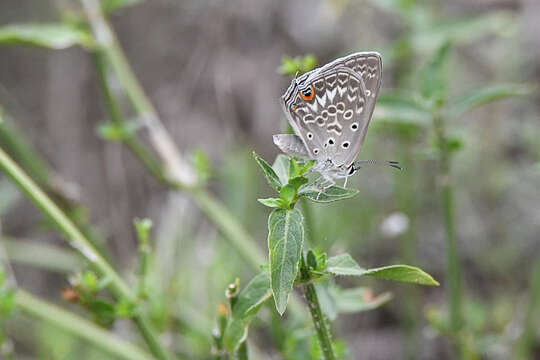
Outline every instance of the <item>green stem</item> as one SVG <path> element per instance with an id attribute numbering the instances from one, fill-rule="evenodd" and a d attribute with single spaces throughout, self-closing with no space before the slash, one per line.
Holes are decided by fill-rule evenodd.
<path id="1" fill-rule="evenodd" d="M 533 266 L 531 274 L 529 289 L 529 297 L 527 307 L 523 321 L 523 331 L 521 336 L 516 345 L 517 345 L 516 353 L 517 359 L 532 359 L 535 345 L 536 324 L 540 314 L 540 258 L 538 258 Z"/>
<path id="2" fill-rule="evenodd" d="M 310 276 L 303 253 L 301 257 L 300 269 L 302 278 L 305 282 L 304 289 L 305 296 L 310 314 L 314 325 L 319 343 L 324 360 L 335 360 L 336 356 L 334 350 L 330 332 L 319 302 L 315 287 L 310 281 Z"/>
<path id="3" fill-rule="evenodd" d="M 88 260 L 91 265 L 100 275 L 109 280 L 109 288 L 116 298 L 136 302 L 136 296 L 129 286 L 125 283 L 117 273 L 106 261 L 82 233 L 65 214 L 60 209 L 28 176 L 0 147 L 0 167 L 6 174 L 44 214 L 56 225 L 57 229 L 67 237 L 71 245 L 75 248 Z M 154 346 L 158 343 L 157 336 L 140 314 L 135 316 L 135 320 L 145 340 L 156 357 L 160 359 L 168 359 L 168 357 L 163 349 L 159 346 Z"/>
<path id="4" fill-rule="evenodd" d="M 71 273 L 83 267 L 83 262 L 80 257 L 74 251 L 57 246 L 48 244 L 40 243 L 36 241 L 28 241 L 21 239 L 9 238 L 3 235 L 0 239 L 0 243 L 4 244 L 9 261 L 50 271 L 62 273 Z"/>
<path id="5" fill-rule="evenodd" d="M 91 343 L 112 356 L 129 360 L 151 360 L 152 357 L 134 345 L 123 341 L 111 335 L 111 333 L 80 317 L 37 298 L 23 290 L 16 290 L 15 301 L 17 306 L 24 314 L 47 322 L 55 325 Z"/>
<path id="6" fill-rule="evenodd" d="M 451 181 L 451 160 L 447 145 L 447 141 L 444 120 L 439 111 L 435 111 L 433 119 L 439 147 L 439 178 L 441 190 L 441 201 L 445 227 L 447 244 L 447 271 L 450 290 L 449 294 L 450 314 L 450 325 L 458 347 L 458 351 L 461 352 L 461 343 L 459 333 L 462 327 L 463 322 L 462 313 L 462 300 L 461 277 L 460 265 L 455 233 L 454 215 L 453 194 L 453 187 Z"/>
<path id="7" fill-rule="evenodd" d="M 97 71 L 99 83 L 102 91 L 105 103 L 112 121 L 114 123 L 121 126 L 125 126 L 126 122 L 115 100 L 107 79 L 107 64 L 105 55 L 102 50 L 97 50 L 94 54 L 95 67 Z M 163 181 L 164 177 L 160 164 L 136 139 L 133 135 L 128 135 L 128 137 L 124 138 L 123 142 L 151 173 L 155 177 Z"/>
<path id="8" fill-rule="evenodd" d="M 249 360 L 248 353 L 247 341 L 244 341 L 240 346 L 237 352 L 237 359 L 240 360 Z"/>

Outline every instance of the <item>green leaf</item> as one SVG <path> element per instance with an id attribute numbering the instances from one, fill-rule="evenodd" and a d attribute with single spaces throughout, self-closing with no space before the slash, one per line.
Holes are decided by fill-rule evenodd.
<path id="1" fill-rule="evenodd" d="M 315 270 L 318 268 L 316 256 L 312 250 L 309 250 L 307 253 L 306 259 L 308 267 Z"/>
<path id="2" fill-rule="evenodd" d="M 445 41 L 438 49 L 430 60 L 420 72 L 420 85 L 421 93 L 424 98 L 433 100 L 440 102 L 446 96 L 447 82 L 445 71 L 445 66 L 450 54 L 451 44 L 449 41 Z"/>
<path id="3" fill-rule="evenodd" d="M 60 23 L 45 23 L 41 24 L 33 23 L 25 24 L 13 24 L 0 27 L 0 44 L 16 45 L 23 44 L 46 47 L 52 49 L 64 49 L 72 46 L 79 45 L 88 48 L 92 47 L 92 38 L 87 32 L 69 25 Z"/>
<path id="4" fill-rule="evenodd" d="M 498 34 L 502 36 L 508 36 L 508 34 L 516 31 L 516 15 L 509 11 L 500 11 L 496 12 L 492 11 L 479 16 L 469 17 L 463 17 L 443 22 L 439 21 L 426 27 L 425 26 L 417 30 L 413 35 L 411 40 L 414 44 L 414 48 L 423 51 L 432 51 L 446 39 L 451 39 L 454 44 L 472 44 L 476 42 L 481 38 L 491 34 Z"/>
<path id="5" fill-rule="evenodd" d="M 103 11 L 109 13 L 121 8 L 131 6 L 139 3 L 143 0 L 101 0 L 101 4 Z"/>
<path id="6" fill-rule="evenodd" d="M 354 313 L 373 310 L 385 304 L 391 300 L 393 296 L 389 291 L 375 296 L 370 288 L 362 287 L 347 289 L 340 289 L 336 287 L 333 295 L 335 299 L 336 308 L 338 313 Z"/>
<path id="7" fill-rule="evenodd" d="M 121 124 L 106 122 L 98 125 L 97 130 L 97 134 L 103 139 L 110 141 L 122 141 L 132 137 L 140 126 L 140 124 L 133 122 L 128 122 Z"/>
<path id="8" fill-rule="evenodd" d="M 366 270 L 364 275 L 377 277 L 390 280 L 420 284 L 421 285 L 438 286 L 439 284 L 433 277 L 419 268 L 407 265 L 393 265 Z"/>
<path id="9" fill-rule="evenodd" d="M 268 241 L 270 264 L 270 270 L 271 286 L 277 311 L 282 315 L 285 311 L 289 296 L 293 286 L 298 270 L 298 264 L 300 259 L 304 238 L 304 232 L 302 214 L 296 209 L 289 210 L 277 209 L 271 213 L 268 224 L 269 230 Z"/>
<path id="10" fill-rule="evenodd" d="M 299 173 L 299 175 L 303 175 L 311 169 L 315 164 L 315 160 L 308 160 L 310 161 L 306 161 L 306 162 L 300 170 Z"/>
<path id="11" fill-rule="evenodd" d="M 501 84 L 472 90 L 467 92 L 448 107 L 448 114 L 452 117 L 457 117 L 474 108 L 502 99 L 512 97 L 529 95 L 535 91 L 535 87 L 534 86 L 519 84 Z"/>
<path id="12" fill-rule="evenodd" d="M 352 257 L 347 253 L 331 257 L 327 260 L 325 272 L 335 275 L 362 276 L 363 276 L 367 270 L 360 267 Z"/>
<path id="13" fill-rule="evenodd" d="M 286 209 L 288 208 L 288 204 L 282 199 L 278 198 L 267 198 L 265 199 L 258 199 L 259 202 L 264 205 L 271 208 L 281 208 Z"/>
<path id="14" fill-rule="evenodd" d="M 147 243 L 149 235 L 149 233 L 153 225 L 153 223 L 151 219 L 146 218 L 142 219 L 136 218 L 133 221 L 137 236 L 139 243 L 143 244 Z"/>
<path id="15" fill-rule="evenodd" d="M 390 280 L 405 282 L 416 283 L 422 285 L 433 285 L 437 286 L 440 284 L 429 275 L 419 268 L 406 265 L 394 265 L 371 269 L 362 269 L 349 254 L 342 254 L 328 259 L 325 271 L 326 273 L 334 275 L 363 276 L 372 276 Z"/>
<path id="16" fill-rule="evenodd" d="M 283 184 L 276 173 L 268 163 L 262 158 L 257 154 L 253 151 L 253 155 L 257 163 L 263 172 L 264 175 L 269 185 L 277 191 L 279 191 Z"/>
<path id="17" fill-rule="evenodd" d="M 303 196 L 314 202 L 325 203 L 352 198 L 360 192 L 354 189 L 348 189 L 341 187 L 337 186 L 333 186 L 327 189 L 323 192 L 313 186 L 302 189 L 299 193 L 299 196 Z"/>
<path id="18" fill-rule="evenodd" d="M 226 349 L 231 353 L 237 350 L 238 346 L 244 341 L 247 336 L 249 323 L 255 315 L 261 306 L 272 294 L 270 287 L 270 281 L 268 272 L 263 272 L 253 278 L 243 290 L 239 294 L 232 311 L 231 319 L 225 331 L 224 342 Z"/>
<path id="19" fill-rule="evenodd" d="M 281 184 L 287 184 L 289 181 L 289 157 L 286 156 L 282 154 L 279 154 L 276 158 L 272 166 L 272 168 L 275 172 L 280 180 Z"/>
<path id="20" fill-rule="evenodd" d="M 298 191 L 300 187 L 308 182 L 308 179 L 302 176 L 299 176 L 289 180 L 289 184 L 293 186 L 296 192 L 297 191 Z"/>
<path id="21" fill-rule="evenodd" d="M 280 191 L 280 196 L 290 209 L 291 204 L 293 204 L 297 194 L 296 190 L 294 186 L 290 184 L 286 184 L 288 185 L 283 186 Z"/>
<path id="22" fill-rule="evenodd" d="M 431 116 L 430 112 L 426 110 L 425 105 L 422 103 L 420 94 L 410 93 L 412 92 L 395 91 L 381 94 L 378 99 L 374 114 L 374 124 L 388 123 L 411 124 L 416 126 L 427 127 L 431 125 Z"/>
<path id="23" fill-rule="evenodd" d="M 300 56 L 293 58 L 286 56 L 282 56 L 282 65 L 278 68 L 278 72 L 283 75 L 288 75 L 293 76 L 297 74 L 302 74 L 312 70 L 317 66 L 317 60 L 315 56 L 311 54 L 306 55 L 300 58 Z"/>

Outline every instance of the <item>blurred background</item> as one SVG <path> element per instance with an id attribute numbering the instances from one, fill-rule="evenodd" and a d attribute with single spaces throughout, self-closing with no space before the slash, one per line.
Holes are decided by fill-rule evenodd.
<path id="1" fill-rule="evenodd" d="M 338 279 L 342 287 L 369 286 L 376 294 L 391 290 L 395 299 L 374 311 L 340 315 L 333 323 L 336 339 L 345 347 L 349 359 L 458 359 L 446 330 L 448 300 L 446 241 L 438 184 L 438 162 L 430 116 L 408 101 L 419 91 L 421 71 L 447 39 L 451 39 L 446 71 L 447 102 L 465 105 L 479 94 L 475 89 L 507 89 L 470 111 L 451 110 L 445 125 L 453 146 L 451 182 L 454 186 L 455 227 L 462 277 L 464 330 L 468 359 L 489 359 L 540 358 L 539 317 L 540 277 L 533 271 L 540 265 L 540 105 L 537 93 L 522 90 L 540 80 L 540 1 L 532 0 L 423 1 L 419 0 L 315 0 L 269 1 L 171 0 L 102 1 L 130 65 L 187 163 L 205 178 L 209 192 L 223 203 L 228 214 L 239 221 L 263 255 L 266 251 L 268 209 L 255 200 L 272 195 L 250 154 L 254 150 L 271 163 L 279 151 L 272 143 L 272 135 L 288 128 L 278 101 L 292 78 L 279 72 L 283 56 L 314 55 L 320 65 L 355 51 L 380 51 L 384 62 L 382 96 L 359 158 L 399 160 L 405 168 L 400 172 L 379 168 L 364 169 L 348 181 L 361 192 L 355 198 L 331 205 L 302 204 L 310 215 L 307 235 L 311 245 L 331 254 L 347 251 L 365 268 L 404 262 L 422 268 L 442 283 L 440 287 L 425 289 L 381 281 Z M 218 303 L 225 300 L 224 290 L 238 276 L 244 285 L 257 273 L 208 216 L 191 193 L 176 191 L 154 179 L 136 157 L 118 141 L 107 141 L 102 125 L 110 120 L 92 52 L 88 46 L 58 46 L 56 50 L 11 38 L 0 32 L 0 95 L 3 118 L 0 146 L 72 213 L 118 271 L 132 281 L 137 268 L 137 240 L 132 219 L 147 217 L 155 223 L 150 237 L 155 256 L 152 264 L 150 313 L 165 342 L 184 359 L 209 359 Z M 11 283 L 59 306 L 87 316 L 87 310 L 65 301 L 60 291 L 85 264 L 7 177 L 0 177 L 0 211 L 2 227 L 0 258 L 14 276 Z M 16 312 L 5 321 L 4 352 L 19 359 L 115 359 L 74 336 L 43 322 Z M 289 325 L 290 315 L 280 320 L 268 305 L 251 327 L 250 340 L 259 359 L 303 359 L 294 352 L 303 346 L 310 326 Z M 21 23 L 78 23 L 84 12 L 76 0 L 3 0 L 0 4 L 0 26 Z M 123 115 L 136 123 L 138 115 L 113 76 L 108 82 Z M 111 326 L 120 337 L 136 341 L 129 324 L 121 320 Z M 152 144 L 145 131 L 141 130 L 142 142 Z"/>

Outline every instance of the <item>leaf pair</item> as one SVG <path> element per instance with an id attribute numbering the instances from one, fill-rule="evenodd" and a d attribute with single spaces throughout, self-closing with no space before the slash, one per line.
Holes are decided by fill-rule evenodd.
<path id="1" fill-rule="evenodd" d="M 280 198 L 276 198 L 258 199 L 259 202 L 266 206 L 274 208 L 291 209 L 300 197 L 305 197 L 313 201 L 325 203 L 350 198 L 356 195 L 359 191 L 335 186 L 330 187 L 323 192 L 312 185 L 307 185 L 308 180 L 304 175 L 314 166 L 314 161 L 308 161 L 301 166 L 293 158 L 289 158 L 283 155 L 278 155 L 272 167 L 263 159 L 255 153 L 253 153 L 254 158 L 261 169 L 269 185 L 280 193 Z"/>

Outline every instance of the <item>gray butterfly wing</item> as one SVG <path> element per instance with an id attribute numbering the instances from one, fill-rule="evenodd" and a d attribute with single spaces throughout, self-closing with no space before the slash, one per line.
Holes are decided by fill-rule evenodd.
<path id="1" fill-rule="evenodd" d="M 350 165 L 358 153 L 363 135 L 362 130 L 367 129 L 368 119 L 366 106 L 367 100 L 365 85 L 357 73 L 346 67 L 337 67 L 308 77 L 302 85 L 297 87 L 295 91 L 282 101 L 289 120 L 295 132 L 302 140 L 311 157 L 316 160 L 323 161 L 330 159 L 335 166 Z"/>
<path id="2" fill-rule="evenodd" d="M 291 156 L 303 158 L 309 158 L 310 156 L 303 141 L 299 136 L 292 134 L 278 134 L 273 136 L 273 140 L 275 145 L 284 153 Z"/>
<path id="3" fill-rule="evenodd" d="M 366 113 L 370 114 L 370 119 L 373 112 L 382 82 L 382 59 L 379 53 L 375 52 L 359 52 L 337 59 L 316 70 L 320 74 L 339 67 L 345 67 L 350 69 L 359 74 L 363 81 L 367 91 Z"/>

